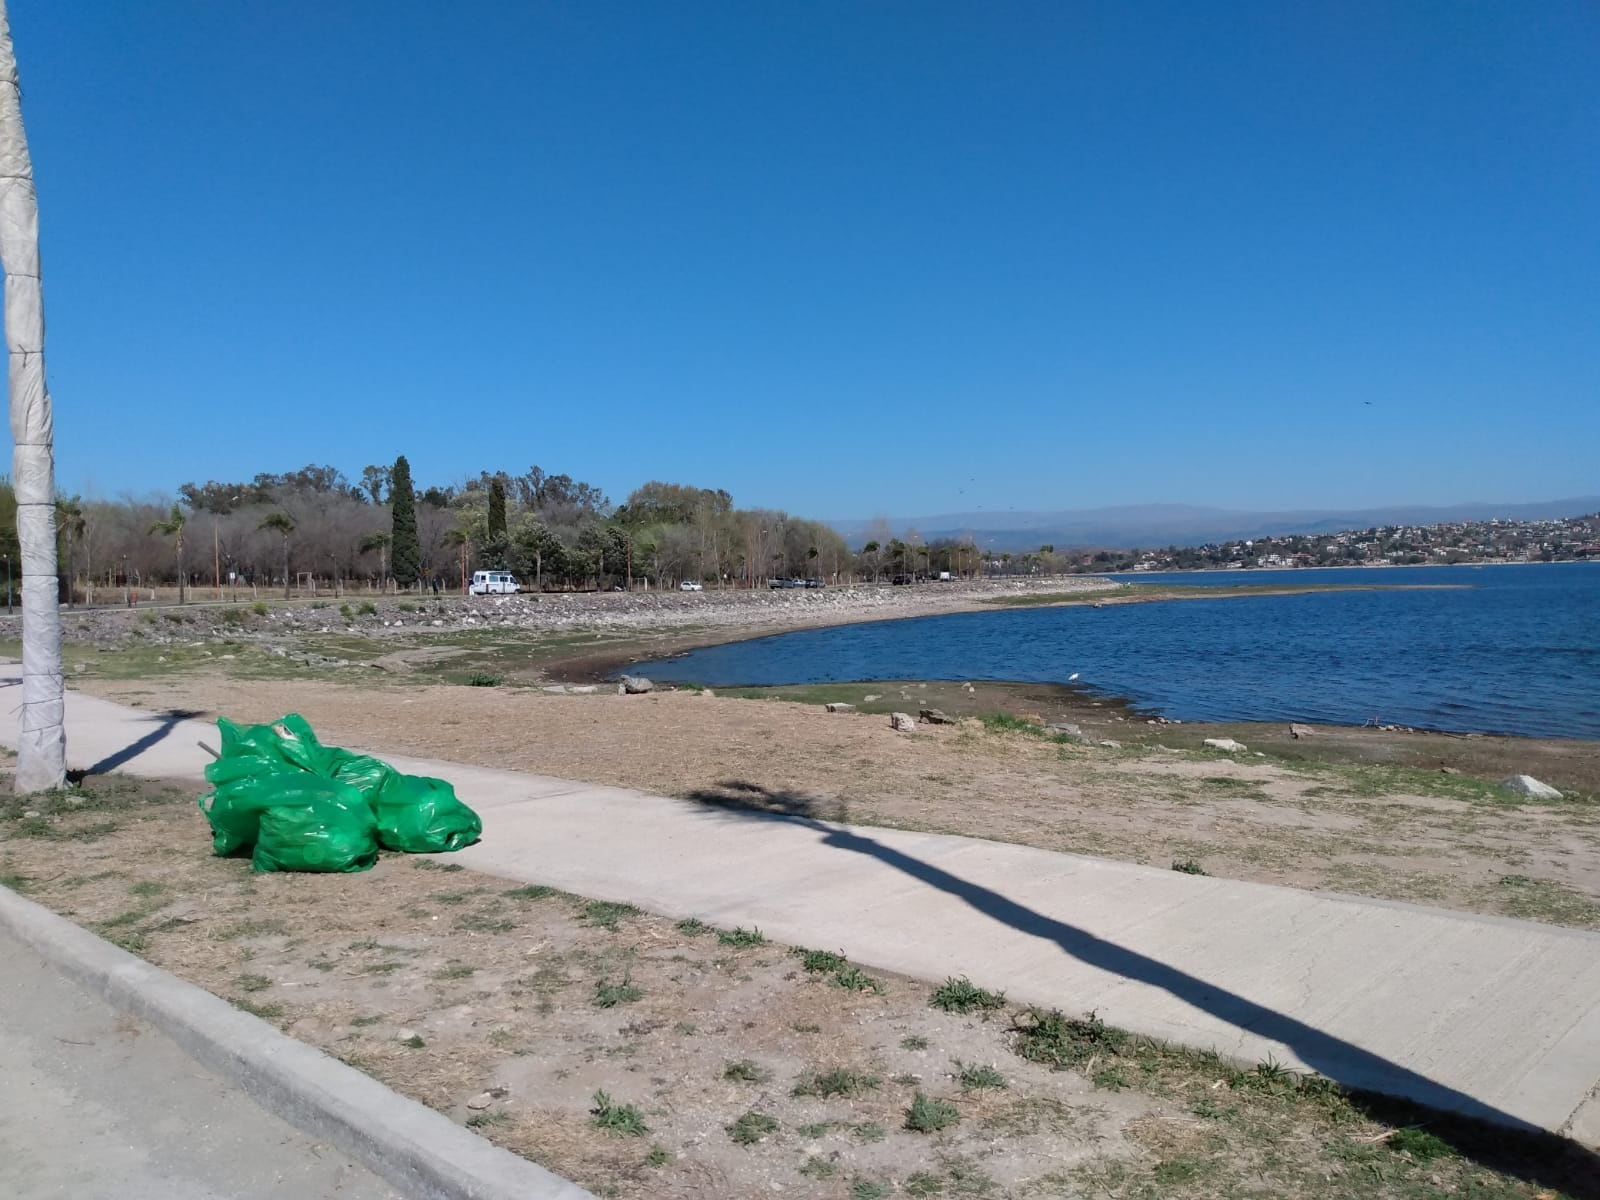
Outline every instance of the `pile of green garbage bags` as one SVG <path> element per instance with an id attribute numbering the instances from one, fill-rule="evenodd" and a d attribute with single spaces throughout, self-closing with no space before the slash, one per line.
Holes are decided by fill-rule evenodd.
<path id="1" fill-rule="evenodd" d="M 292 713 L 269 725 L 244 726 L 219 718 L 221 749 L 204 774 L 214 790 L 198 802 L 211 825 L 215 853 L 226 857 L 250 853 L 256 871 L 356 872 L 372 867 L 380 849 L 418 853 L 449 852 L 474 843 L 481 834 L 481 820 L 442 780 L 402 774 L 378 759 L 320 744 L 306 719 Z"/>

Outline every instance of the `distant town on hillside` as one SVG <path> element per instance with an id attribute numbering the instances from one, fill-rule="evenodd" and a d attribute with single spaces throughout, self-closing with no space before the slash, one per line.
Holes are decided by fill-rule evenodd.
<path id="1" fill-rule="evenodd" d="M 1423 526 L 1391 525 L 1325 534 L 1266 537 L 1161 549 L 1105 550 L 1075 555 L 1069 572 L 1145 571 L 1400 565 L 1549 562 L 1600 559 L 1600 512 L 1584 516 L 1556 519 L 1447 522 Z"/>

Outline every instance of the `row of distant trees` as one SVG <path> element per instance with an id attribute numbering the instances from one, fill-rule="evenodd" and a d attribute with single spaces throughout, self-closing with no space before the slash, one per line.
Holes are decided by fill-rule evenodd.
<path id="1" fill-rule="evenodd" d="M 338 468 L 314 465 L 283 474 L 261 473 L 246 481 L 187 482 L 172 497 L 60 497 L 57 513 L 61 573 L 79 599 L 126 587 L 178 586 L 185 590 L 237 583 L 292 592 L 308 576 L 320 586 L 383 588 L 458 587 L 474 570 L 505 567 L 529 586 L 546 590 L 668 586 L 691 579 L 716 586 L 763 586 L 771 578 L 820 578 L 833 582 L 949 571 L 954 576 L 1042 568 L 1044 556 L 987 556 L 970 537 L 925 541 L 912 530 L 894 536 L 885 525 L 872 531 L 857 552 L 831 526 L 772 509 L 738 509 L 727 491 L 651 480 L 616 505 L 595 485 L 534 466 L 523 473 L 485 471 L 463 482 L 416 487 L 404 456 L 390 466 L 368 465 L 354 481 Z M 8 484 L 0 482 L 0 552 L 16 563 L 15 499 Z"/>

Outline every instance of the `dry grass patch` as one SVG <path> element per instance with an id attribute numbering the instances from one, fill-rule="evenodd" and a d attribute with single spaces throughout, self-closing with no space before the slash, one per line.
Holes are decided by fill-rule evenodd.
<path id="1" fill-rule="evenodd" d="M 834 986 L 839 973 L 858 968 L 834 952 L 799 951 L 746 936 L 730 947 L 703 927 L 455 870 L 441 903 L 442 868 L 390 855 L 365 875 L 252 875 L 246 862 L 212 858 L 204 819 L 179 792 L 119 782 L 120 811 L 96 787 L 44 837 L 0 824 L 0 875 L 50 906 L 476 1130 L 605 1196 L 689 1198 L 783 1194 L 818 1200 L 864 1195 L 1362 1198 L 1413 1200 L 1441 1195 L 1529 1200 L 1547 1190 L 1584 1196 L 1594 1164 L 1550 1142 L 1524 1143 L 1401 1106 L 1368 1102 L 1268 1066 L 1250 1072 L 1134 1039 L 1084 1016 L 1020 1010 L 963 978 L 939 986 L 874 972 L 871 987 Z"/>

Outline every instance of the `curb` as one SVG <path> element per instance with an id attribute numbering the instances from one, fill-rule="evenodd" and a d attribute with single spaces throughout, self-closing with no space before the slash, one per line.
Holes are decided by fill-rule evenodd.
<path id="1" fill-rule="evenodd" d="M 237 1086 L 264 1108 L 298 1128 L 338 1147 L 413 1200 L 595 1200 L 592 1194 L 565 1179 L 484 1140 L 440 1114 L 398 1094 L 368 1076 L 283 1033 L 259 1019 L 117 947 L 39 905 L 0 886 L 0 924 L 68 976 L 115 1006 L 150 1022 L 206 1068 Z"/>

